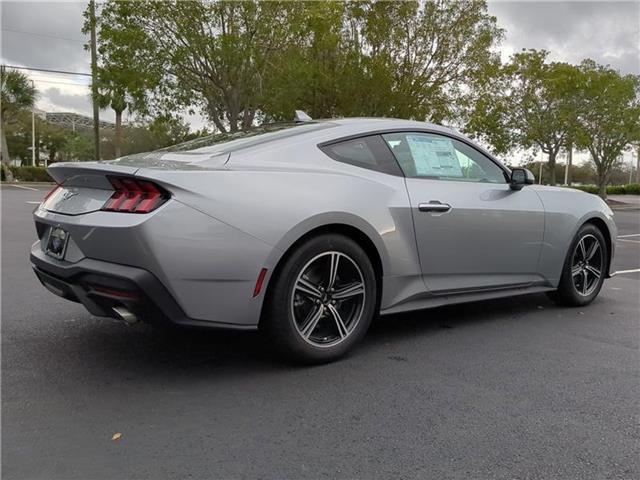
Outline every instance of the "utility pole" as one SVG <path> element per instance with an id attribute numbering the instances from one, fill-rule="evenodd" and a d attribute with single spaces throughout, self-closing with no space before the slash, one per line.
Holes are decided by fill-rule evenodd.
<path id="1" fill-rule="evenodd" d="M 640 145 L 638 145 L 638 149 L 636 152 L 636 183 L 640 183 Z"/>
<path id="2" fill-rule="evenodd" d="M 35 140 L 35 106 L 36 105 L 32 106 L 32 148 L 31 146 L 32 152 L 32 166 L 36 166 L 36 161 Z M 33 80 L 31 80 L 32 86 L 35 91 L 35 85 Z"/>
<path id="3" fill-rule="evenodd" d="M 565 175 L 564 184 L 568 186 L 570 186 L 571 181 L 570 178 L 570 171 L 572 164 L 572 155 L 573 147 L 571 143 L 570 143 L 567 148 L 567 153 L 565 169 Z"/>
<path id="4" fill-rule="evenodd" d="M 543 184 L 542 183 L 543 167 L 543 160 L 542 151 L 540 151 L 540 156 L 539 175 L 539 185 Z"/>
<path id="5" fill-rule="evenodd" d="M 94 142 L 95 160 L 100 160 L 100 143 L 99 120 L 98 92 L 97 77 L 97 58 L 96 33 L 95 0 L 90 0 L 89 4 L 90 24 L 90 40 L 91 62 L 92 86 L 93 116 Z"/>

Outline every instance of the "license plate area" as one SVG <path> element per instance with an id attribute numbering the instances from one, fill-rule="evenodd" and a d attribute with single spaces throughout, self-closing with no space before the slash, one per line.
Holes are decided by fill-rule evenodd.
<path id="1" fill-rule="evenodd" d="M 60 260 L 64 259 L 69 238 L 69 233 L 60 227 L 52 227 L 47 240 L 45 252 L 48 255 Z"/>

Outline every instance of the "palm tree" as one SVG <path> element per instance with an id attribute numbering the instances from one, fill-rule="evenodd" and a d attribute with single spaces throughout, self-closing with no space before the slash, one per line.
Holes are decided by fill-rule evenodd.
<path id="1" fill-rule="evenodd" d="M 99 85 L 99 92 L 97 98 L 100 109 L 105 109 L 111 107 L 115 114 L 115 140 L 114 138 L 115 158 L 121 157 L 122 133 L 122 117 L 124 110 L 130 107 L 126 99 L 126 95 L 125 88 L 116 82 L 102 79 Z"/>
<path id="2" fill-rule="evenodd" d="M 5 172 L 5 177 L 8 181 L 13 179 L 12 175 L 8 167 L 10 160 L 8 148 L 5 133 L 5 122 L 8 116 L 14 114 L 19 110 L 33 108 L 37 95 L 37 91 L 26 75 L 16 70 L 7 70 L 4 66 L 0 66 L 0 119 L 1 141 L 0 160 L 2 168 Z"/>
<path id="3" fill-rule="evenodd" d="M 122 119 L 124 110 L 128 110 L 130 114 L 134 112 L 143 113 L 147 112 L 145 94 L 146 90 L 147 78 L 139 72 L 121 63 L 98 67 L 97 78 L 98 85 L 97 102 L 101 109 L 111 108 L 115 114 L 115 137 L 114 145 L 116 158 L 121 156 L 122 140 Z"/>

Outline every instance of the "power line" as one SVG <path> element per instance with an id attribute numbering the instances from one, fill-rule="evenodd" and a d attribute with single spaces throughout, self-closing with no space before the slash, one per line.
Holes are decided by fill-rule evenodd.
<path id="1" fill-rule="evenodd" d="M 3 32 L 4 31 L 26 35 L 30 35 L 61 40 L 86 44 L 85 40 L 67 38 L 53 35 L 39 33 L 19 30 L 10 28 L 3 28 Z"/>
<path id="2" fill-rule="evenodd" d="M 7 68 L 22 70 L 37 71 L 43 72 L 54 73 L 72 75 L 87 76 L 91 77 L 92 75 L 90 73 L 80 72 L 74 72 L 59 70 L 48 69 L 29 67 L 23 67 L 8 65 L 2 65 Z"/>
<path id="3" fill-rule="evenodd" d="M 56 74 L 52 74 L 40 72 L 26 72 L 30 79 L 31 78 L 37 81 L 48 81 L 50 80 L 70 82 L 76 83 L 88 81 L 89 83 L 91 80 L 85 77 L 79 78 L 70 78 L 66 76 Z"/>
<path id="4" fill-rule="evenodd" d="M 49 80 L 45 78 L 34 77 L 30 77 L 37 83 L 56 84 L 60 84 L 74 86 L 81 86 L 86 87 L 90 86 L 90 83 L 81 83 L 80 81 L 76 82 L 65 81 L 57 80 Z"/>
<path id="5" fill-rule="evenodd" d="M 36 78 L 32 79 L 37 83 L 56 84 L 64 85 L 77 86 L 88 87 L 91 85 L 89 84 L 80 83 L 64 82 L 58 81 L 44 80 Z"/>

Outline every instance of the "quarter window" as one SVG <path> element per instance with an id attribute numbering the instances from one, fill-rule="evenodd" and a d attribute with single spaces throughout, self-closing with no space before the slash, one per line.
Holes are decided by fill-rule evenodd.
<path id="1" fill-rule="evenodd" d="M 406 176 L 414 178 L 429 178 L 441 180 L 495 183 L 506 183 L 507 179 L 503 170 L 490 159 L 472 147 L 458 140 L 439 135 L 414 132 L 392 133 L 383 135 L 384 139 L 396 158 Z"/>
<path id="2" fill-rule="evenodd" d="M 321 146 L 321 150 L 334 160 L 360 167 L 393 175 L 402 176 L 402 172 L 396 160 L 389 150 L 381 136 L 377 135 L 372 135 Z"/>

